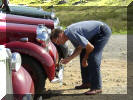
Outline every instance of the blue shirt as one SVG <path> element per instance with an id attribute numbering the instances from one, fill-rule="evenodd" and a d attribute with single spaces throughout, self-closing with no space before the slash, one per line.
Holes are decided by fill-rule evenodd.
<path id="1" fill-rule="evenodd" d="M 84 21 L 72 24 L 69 26 L 67 28 L 64 32 L 64 33 L 69 39 L 74 46 L 74 47 L 78 47 L 80 44 L 84 49 L 88 43 L 95 35 L 100 33 L 101 32 L 100 30 L 100 26 L 104 23 L 99 21 L 95 21 L 91 20 L 93 21 Z"/>

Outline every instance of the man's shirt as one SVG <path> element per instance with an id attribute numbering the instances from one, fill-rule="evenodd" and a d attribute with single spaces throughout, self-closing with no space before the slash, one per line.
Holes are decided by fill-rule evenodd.
<path id="1" fill-rule="evenodd" d="M 84 49 L 88 43 L 95 35 L 100 33 L 101 31 L 100 32 L 100 27 L 103 23 L 104 22 L 96 21 L 84 21 L 76 23 L 75 23 L 67 27 L 67 28 L 64 32 L 64 33 L 69 39 L 74 46 L 74 47 L 78 47 L 80 44 Z"/>

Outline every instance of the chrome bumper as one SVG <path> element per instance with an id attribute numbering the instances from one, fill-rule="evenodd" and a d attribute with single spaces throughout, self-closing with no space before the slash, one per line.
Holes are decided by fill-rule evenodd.
<path id="1" fill-rule="evenodd" d="M 55 77 L 54 78 L 51 82 L 52 83 L 62 83 L 63 81 L 63 76 L 64 70 L 64 66 L 60 65 L 62 66 L 59 66 L 59 71 L 57 76 Z"/>

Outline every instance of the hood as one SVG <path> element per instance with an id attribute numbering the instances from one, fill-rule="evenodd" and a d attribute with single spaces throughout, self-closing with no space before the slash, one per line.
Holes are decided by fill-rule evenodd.
<path id="1" fill-rule="evenodd" d="M 39 18 L 52 19 L 52 20 L 56 18 L 55 13 L 53 12 L 44 11 L 43 9 L 39 7 L 40 8 L 34 7 L 30 7 L 26 5 L 17 5 L 11 4 L 10 5 L 9 0 L 1 0 L 0 3 L 0 9 L 2 6 L 3 12 L 6 8 L 6 12 L 11 13 L 9 14 L 21 15 L 26 16 Z"/>
<path id="2" fill-rule="evenodd" d="M 2 13 L 0 13 L 0 21 L 3 22 L 14 23 L 25 24 L 34 25 L 43 24 L 47 27 L 51 29 L 55 28 L 54 27 L 54 21 L 49 19 L 45 19 L 37 18 L 29 17 L 17 15 L 8 14 Z"/>
<path id="3" fill-rule="evenodd" d="M 28 41 L 34 42 L 36 38 L 36 34 L 37 26 L 35 25 L 30 25 L 22 24 L 10 23 L 4 22 L 0 22 L 0 31 L 1 29 L 0 33 L 0 37 L 1 35 L 0 40 L 2 40 L 0 43 L 2 42 L 2 43 L 6 42 L 5 43 L 12 41 L 20 41 L 20 39 L 24 38 L 28 38 Z"/>

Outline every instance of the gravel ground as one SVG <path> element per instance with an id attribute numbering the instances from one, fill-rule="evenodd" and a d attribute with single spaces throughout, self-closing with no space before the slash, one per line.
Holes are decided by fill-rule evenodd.
<path id="1" fill-rule="evenodd" d="M 101 67 L 102 78 L 103 88 L 103 93 L 101 94 L 127 94 L 127 35 L 112 35 L 108 43 L 104 49 L 102 62 Z M 58 84 L 54 84 L 50 83 L 47 79 L 46 86 L 46 88 L 48 92 L 48 93 L 57 94 L 55 93 L 62 94 L 82 94 L 88 90 L 89 89 L 79 90 L 75 90 L 74 87 L 81 84 L 81 79 L 79 61 L 79 57 L 74 58 L 71 62 L 66 65 L 65 64 L 64 75 L 63 85 Z M 68 46 L 73 49 L 73 47 L 70 42 L 68 42 Z"/>
<path id="2" fill-rule="evenodd" d="M 103 54 L 103 59 L 113 59 L 126 60 L 127 58 L 127 35 L 112 35 L 107 45 L 105 46 Z"/>
<path id="3" fill-rule="evenodd" d="M 122 60 L 120 59 L 124 60 L 127 59 L 127 35 L 112 35 L 109 40 L 107 44 L 104 49 L 103 55 L 103 59 L 119 59 Z M 68 41 L 67 43 L 70 49 L 74 49 L 71 43 Z"/>

